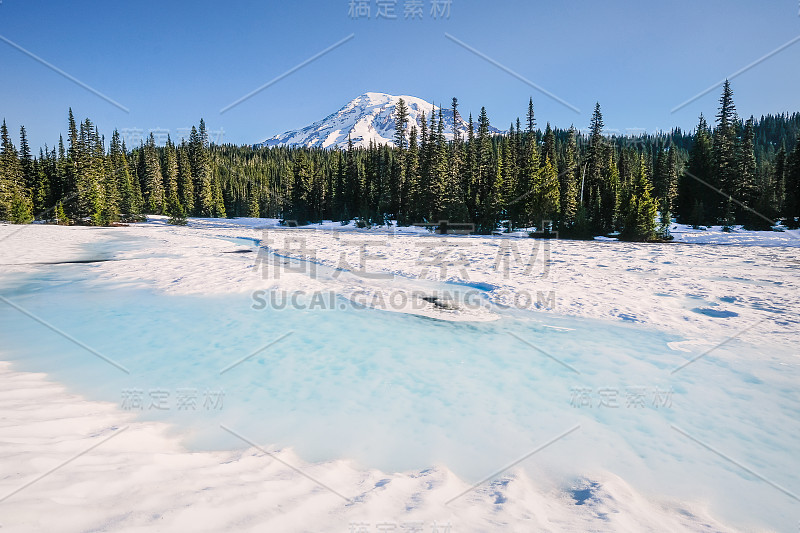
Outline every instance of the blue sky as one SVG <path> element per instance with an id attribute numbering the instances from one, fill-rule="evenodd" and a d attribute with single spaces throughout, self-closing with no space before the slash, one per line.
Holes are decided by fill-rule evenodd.
<path id="1" fill-rule="evenodd" d="M 465 113 L 485 106 L 493 125 L 505 129 L 518 115 L 523 119 L 529 95 L 534 98 L 538 123 L 587 128 L 595 100 L 601 103 L 607 129 L 628 132 L 695 126 L 699 112 L 714 116 L 719 88 L 672 114 L 672 108 L 800 35 L 799 1 L 704 0 L 688 2 L 594 1 L 590 2 L 494 1 L 451 0 L 449 17 L 432 18 L 430 0 L 423 0 L 423 19 L 404 20 L 405 0 L 394 1 L 396 20 L 376 19 L 379 0 L 371 0 L 371 18 L 350 18 L 348 0 L 241 1 L 121 2 L 2 0 L 0 7 L 0 34 L 129 109 L 127 113 L 5 43 L 0 41 L 0 114 L 15 132 L 24 123 L 34 146 L 53 144 L 66 128 L 67 110 L 71 105 L 77 117 L 90 117 L 108 137 L 115 126 L 132 136 L 158 128 L 176 137 L 204 116 L 210 130 L 227 142 L 249 144 L 322 118 L 365 91 L 412 95 L 446 104 L 457 95 Z M 744 116 L 800 110 L 800 40 L 736 77 L 732 82 L 737 110 Z M 446 38 L 446 32 L 578 108 L 578 114 Z M 354 38 L 223 114 L 219 110 L 351 34 Z"/>

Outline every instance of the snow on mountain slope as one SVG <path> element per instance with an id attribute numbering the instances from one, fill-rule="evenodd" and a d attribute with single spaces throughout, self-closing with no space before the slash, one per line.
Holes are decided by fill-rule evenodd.
<path id="1" fill-rule="evenodd" d="M 380 144 L 394 145 L 393 140 L 395 128 L 394 114 L 397 103 L 402 97 L 408 108 L 409 121 L 407 127 L 409 133 L 412 125 L 416 125 L 418 132 L 421 128 L 422 113 L 428 122 L 432 113 L 436 113 L 438 120 L 438 106 L 416 97 L 407 95 L 395 96 L 383 93 L 368 92 L 359 96 L 337 111 L 323 119 L 301 129 L 287 132 L 267 139 L 255 146 L 299 146 L 329 148 L 336 147 L 346 147 L 350 135 L 356 147 L 367 147 L 370 141 Z M 453 139 L 454 122 L 452 109 L 446 108 L 442 110 L 444 122 L 445 137 L 449 140 Z M 457 129 L 465 139 L 468 127 L 467 121 L 459 115 Z M 496 128 L 490 128 L 491 133 L 501 133 Z"/>

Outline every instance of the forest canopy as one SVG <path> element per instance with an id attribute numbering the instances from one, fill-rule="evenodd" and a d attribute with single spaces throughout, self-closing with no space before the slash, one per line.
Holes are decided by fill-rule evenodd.
<path id="1" fill-rule="evenodd" d="M 780 219 L 786 227 L 797 228 L 800 210 L 800 117 L 798 113 L 741 118 L 737 115 L 730 85 L 726 80 L 712 126 L 702 114 L 693 134 L 676 129 L 666 133 L 619 136 L 604 136 L 602 108 L 597 103 L 586 132 L 537 125 L 532 98 L 528 103 L 524 123 L 517 119 L 503 135 L 492 134 L 486 108 L 482 108 L 476 121 L 469 115 L 467 136 L 446 140 L 441 110 L 407 129 L 408 111 L 402 99 L 396 107 L 394 146 L 372 144 L 356 149 L 351 141 L 345 149 L 211 145 L 203 119 L 187 138 L 157 146 L 153 135 L 138 146 L 128 148 L 115 129 L 108 143 L 88 118 L 79 123 L 69 110 L 66 136 L 32 154 L 24 126 L 20 128 L 18 150 L 3 120 L 0 154 L 0 219 L 22 224 L 37 219 L 62 224 L 106 225 L 143 220 L 147 214 L 168 214 L 172 223 L 185 223 L 186 217 L 272 217 L 301 225 L 329 219 L 364 224 L 467 223 L 480 233 L 529 228 L 580 238 L 614 233 L 627 240 L 646 241 L 667 238 L 670 219 L 697 226 L 740 224 L 752 229 L 767 229 Z M 455 121 L 461 118 L 456 97 L 451 105 Z"/>

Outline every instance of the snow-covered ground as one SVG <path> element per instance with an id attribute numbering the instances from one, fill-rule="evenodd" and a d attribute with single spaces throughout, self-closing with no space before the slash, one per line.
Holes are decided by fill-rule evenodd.
<path id="1" fill-rule="evenodd" d="M 256 290 L 333 290 L 388 310 L 412 311 L 448 320 L 482 320 L 498 316 L 485 306 L 468 305 L 459 310 L 446 312 L 431 305 L 413 309 L 410 295 L 424 285 L 422 279 L 464 282 L 485 291 L 490 302 L 557 314 L 642 323 L 712 345 L 734 334 L 752 342 L 769 335 L 770 341 L 793 346 L 800 317 L 798 272 L 800 268 L 800 232 L 727 232 L 677 228 L 675 243 L 642 245 L 638 243 L 533 239 L 500 236 L 432 235 L 423 227 L 360 230 L 333 222 L 301 228 L 282 228 L 272 219 L 196 219 L 186 227 L 166 226 L 164 218 L 152 217 L 150 223 L 115 229 L 32 226 L 0 243 L 6 251 L 5 273 L 30 271 L 32 263 L 86 258 L 85 245 L 109 239 L 117 261 L 100 263 L 93 271 L 100 280 L 153 287 L 170 294 L 249 293 Z M 314 272 L 304 263 L 271 264 L 271 259 L 260 253 L 226 253 L 251 247 L 257 241 L 284 256 L 310 259 L 324 266 L 365 273 L 333 276 L 321 270 Z M 400 296 L 390 303 L 390 295 L 405 290 L 409 295 L 407 307 Z M 12 232 L 20 229 L 9 225 L 1 229 Z M 729 241 L 732 246 L 716 246 Z"/>
<path id="2" fill-rule="evenodd" d="M 120 228 L 86 228 L 43 226 L 0 226 L 0 292 L 6 324 L 24 317 L 8 304 L 43 288 L 32 285 L 41 275 L 76 282 L 50 263 L 99 260 L 80 272 L 81 281 L 100 287 L 143 289 L 164 295 L 241 295 L 255 306 L 269 294 L 305 292 L 300 304 L 309 306 L 313 294 L 336 293 L 354 304 L 449 321 L 494 323 L 512 317 L 556 320 L 547 326 L 558 332 L 559 316 L 599 320 L 630 327 L 643 338 L 674 335 L 668 361 L 687 361 L 717 346 L 745 345 L 763 347 L 763 352 L 716 350 L 717 365 L 672 386 L 690 388 L 686 398 L 705 398 L 724 425 L 731 415 L 720 406 L 773 408 L 779 413 L 737 412 L 743 421 L 764 418 L 781 426 L 765 429 L 764 447 L 780 463 L 796 447 L 799 361 L 797 354 L 799 239 L 797 232 L 733 232 L 675 227 L 676 243 L 644 245 L 618 242 L 543 240 L 506 236 L 431 235 L 423 228 L 358 229 L 333 223 L 303 228 L 280 228 L 273 219 L 191 220 L 187 227 L 170 227 L 154 216 L 149 223 Z M 0 366 L 0 447 L 0 526 L 7 531 L 170 530 L 379 531 L 382 524 L 400 531 L 577 530 L 603 531 L 784 529 L 799 517 L 797 463 L 785 464 L 786 478 L 774 482 L 776 465 L 741 459 L 748 442 L 762 438 L 760 432 L 737 426 L 727 441 L 743 445 L 718 451 L 752 470 L 742 474 L 769 498 L 786 512 L 772 520 L 739 514 L 719 502 L 726 489 L 709 485 L 707 498 L 654 491 L 659 482 L 624 479 L 610 465 L 574 460 L 587 470 L 567 479 L 548 469 L 523 469 L 517 464 L 449 504 L 481 477 L 466 479 L 452 472 L 446 460 L 408 471 L 381 470 L 343 458 L 308 462 L 291 449 L 250 442 L 246 451 L 191 451 L 166 423 L 138 418 L 114 404 L 79 396 L 40 373 L 27 372 L 24 361 Z M 726 461 L 690 439 L 685 445 L 697 447 L 697 455 L 675 459 L 700 473 L 710 460 Z M 747 383 L 779 385 L 780 397 L 767 390 L 747 391 Z M 620 459 L 634 463 L 659 461 L 642 451 Z M 743 383 L 727 383 L 726 367 L 743 373 Z M 690 394 L 709 387 L 715 389 L 702 397 Z M 627 439 L 626 429 L 618 427 L 620 443 Z M 271 255 L 256 247 L 268 245 Z"/>
<path id="3" fill-rule="evenodd" d="M 558 491 L 518 473 L 476 489 L 467 497 L 446 506 L 446 501 L 470 487 L 443 467 L 394 474 L 356 468 L 345 460 L 308 464 L 289 450 L 272 450 L 254 447 L 244 451 L 189 453 L 160 424 L 139 422 L 112 404 L 88 401 L 67 391 L 40 374 L 12 371 L 7 363 L 0 364 L 0 408 L 2 485 L 2 527 L 4 531 L 374 531 L 394 525 L 396 531 L 481 531 L 502 530 L 573 531 L 606 530 L 629 531 L 683 530 L 722 531 L 730 529 L 711 518 L 702 504 L 647 500 L 616 476 L 604 472 Z M 39 481 L 34 480 L 80 454 L 84 454 Z M 325 483 L 342 496 L 320 487 L 319 483 Z M 585 505 L 576 505 L 576 497 L 585 499 Z"/>

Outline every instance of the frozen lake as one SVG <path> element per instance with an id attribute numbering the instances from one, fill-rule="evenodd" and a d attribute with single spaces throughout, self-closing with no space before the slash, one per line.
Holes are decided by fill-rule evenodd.
<path id="1" fill-rule="evenodd" d="M 679 368 L 709 348 L 680 344 L 683 338 L 640 325 L 554 316 L 532 311 L 507 313 L 498 321 L 476 323 L 442 321 L 418 316 L 360 308 L 335 295 L 318 309 L 259 309 L 250 294 L 203 296 L 168 294 L 95 280 L 93 263 L 36 266 L 33 273 L 3 277 L 0 294 L 92 348 L 97 354 L 70 342 L 8 305 L 0 305 L 0 332 L 5 356 L 20 370 L 45 372 L 87 398 L 112 402 L 145 418 L 169 422 L 188 447 L 196 450 L 245 448 L 250 445 L 221 428 L 222 424 L 259 445 L 294 448 L 305 460 L 355 459 L 361 466 L 389 471 L 414 470 L 441 463 L 469 482 L 477 481 L 550 443 L 520 464 L 533 475 L 573 481 L 600 469 L 614 472 L 643 492 L 677 498 L 709 501 L 712 511 L 735 524 L 763 524 L 780 529 L 795 528 L 800 512 L 795 490 L 800 490 L 800 397 L 797 386 L 800 370 L 791 355 L 766 344 L 756 346 L 733 340 L 687 366 Z M 87 250 L 87 258 L 114 258 L 107 244 Z M 590 488 L 575 494 L 576 504 L 591 496 Z"/>

